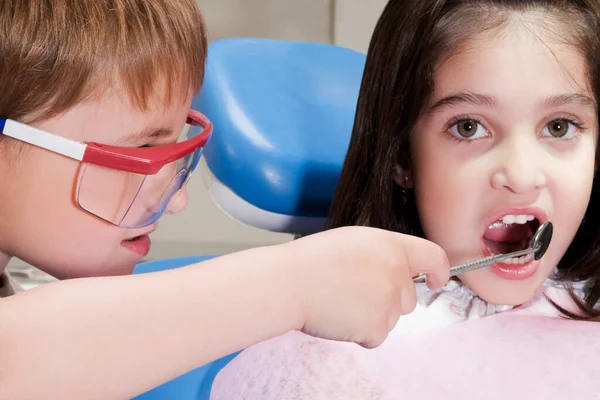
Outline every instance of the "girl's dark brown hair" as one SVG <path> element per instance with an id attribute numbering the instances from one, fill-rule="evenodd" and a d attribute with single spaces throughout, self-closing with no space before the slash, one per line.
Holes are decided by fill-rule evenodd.
<path id="1" fill-rule="evenodd" d="M 410 135 L 433 90 L 435 68 L 454 52 L 478 34 L 503 28 L 515 20 L 525 28 L 545 29 L 558 39 L 577 47 L 586 58 L 590 86 L 596 100 L 600 98 L 600 2 L 592 0 L 391 0 L 385 8 L 376 26 L 369 48 L 359 96 L 351 141 L 333 201 L 327 227 L 332 228 L 351 225 L 365 225 L 423 237 L 414 197 L 409 191 L 407 203 L 402 203 L 400 188 L 392 179 L 394 165 L 410 168 Z M 566 283 L 581 312 L 573 313 L 556 306 L 570 318 L 600 321 L 600 310 L 593 310 L 600 299 L 600 193 L 600 182 L 596 174 L 588 208 L 574 240 L 558 265 L 557 279 Z M 570 285 L 580 281 L 588 281 L 592 283 L 584 299 L 578 299 Z"/>

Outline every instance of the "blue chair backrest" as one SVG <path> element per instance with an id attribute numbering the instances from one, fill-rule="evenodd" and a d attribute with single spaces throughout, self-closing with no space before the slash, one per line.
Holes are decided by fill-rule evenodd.
<path id="1" fill-rule="evenodd" d="M 214 133 L 203 153 L 209 169 L 216 179 L 241 199 L 257 209 L 267 212 L 256 218 L 247 218 L 233 207 L 227 207 L 229 200 L 215 199 L 232 217 L 264 229 L 293 233 L 311 233 L 305 230 L 319 230 L 327 215 L 350 139 L 358 95 L 366 56 L 361 53 L 334 45 L 265 39 L 220 39 L 209 46 L 205 82 L 201 94 L 193 101 L 193 108 L 202 112 L 214 123 Z M 313 219 L 318 222 L 298 232 L 292 220 L 296 219 Z M 292 223 L 282 226 L 280 222 L 269 223 L 270 213 L 277 216 L 291 216 Z"/>

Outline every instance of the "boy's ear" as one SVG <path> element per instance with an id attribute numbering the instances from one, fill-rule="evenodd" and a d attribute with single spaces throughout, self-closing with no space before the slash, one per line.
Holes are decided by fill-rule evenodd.
<path id="1" fill-rule="evenodd" d="M 402 167 L 398 165 L 395 165 L 393 171 L 393 176 L 394 180 L 401 188 L 406 189 L 413 189 L 413 184 L 412 175 L 409 170 Z"/>

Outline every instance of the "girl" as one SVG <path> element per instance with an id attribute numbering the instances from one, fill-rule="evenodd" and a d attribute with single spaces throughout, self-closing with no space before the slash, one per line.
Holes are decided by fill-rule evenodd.
<path id="1" fill-rule="evenodd" d="M 352 346 L 330 343 L 292 334 L 246 351 L 221 372 L 215 383 L 213 399 L 413 398 L 417 386 L 419 396 L 442 398 L 465 396 L 440 383 L 464 380 L 476 386 L 487 373 L 498 378 L 508 371 L 500 355 L 530 354 L 518 363 L 530 374 L 514 382 L 496 379 L 483 386 L 508 398 L 526 386 L 537 388 L 562 378 L 562 374 L 534 374 L 545 366 L 560 361 L 563 373 L 573 368 L 586 384 L 578 388 L 591 391 L 594 380 L 582 365 L 600 361 L 596 350 L 600 325 L 579 322 L 563 324 L 556 318 L 563 314 L 578 320 L 600 321 L 597 305 L 600 294 L 600 214 L 596 205 L 600 200 L 600 183 L 595 175 L 598 146 L 598 100 L 600 96 L 600 5 L 597 1 L 521 0 L 390 0 L 381 16 L 370 43 L 351 141 L 331 211 L 329 226 L 365 225 L 422 237 L 442 246 L 452 264 L 525 248 L 539 224 L 549 220 L 554 224 L 554 235 L 546 255 L 539 261 L 524 257 L 461 275 L 438 292 L 417 285 L 419 305 L 413 314 L 400 320 L 390 340 L 379 351 L 366 354 Z M 554 322 L 543 326 L 534 324 L 511 332 L 511 324 L 492 316 L 511 310 L 507 315 L 542 315 Z M 486 369 L 484 373 L 475 369 L 465 376 L 449 367 L 469 344 L 486 343 L 483 356 L 468 350 L 466 362 Z M 551 351 L 558 342 L 572 345 L 558 356 Z M 486 316 L 491 318 L 455 327 L 454 323 Z M 583 329 L 588 340 L 570 341 Z M 447 337 L 464 337 L 466 342 L 446 341 Z M 392 386 L 393 377 L 408 377 Z M 434 330 L 427 337 L 413 333 Z M 566 392 L 553 393 L 559 398 Z"/>
<path id="2" fill-rule="evenodd" d="M 426 272 L 434 289 L 448 282 L 448 261 L 440 247 L 428 241 L 378 229 L 339 229 L 290 243 L 228 255 L 201 264 L 162 273 L 126 276 L 150 248 L 149 236 L 163 212 L 181 212 L 188 201 L 183 185 L 197 164 L 201 149 L 211 135 L 211 124 L 205 117 L 189 108 L 193 97 L 201 87 L 207 43 L 201 16 L 194 0 L 12 0 L 0 2 L 0 273 L 0 399 L 129 399 L 181 374 L 250 345 L 294 329 L 328 339 L 349 340 L 371 348 L 381 343 L 400 315 L 412 311 L 412 294 L 402 289 L 415 273 Z M 18 294 L 4 271 L 11 256 L 18 257 L 63 280 Z M 185 124 L 189 135 L 177 141 Z"/>

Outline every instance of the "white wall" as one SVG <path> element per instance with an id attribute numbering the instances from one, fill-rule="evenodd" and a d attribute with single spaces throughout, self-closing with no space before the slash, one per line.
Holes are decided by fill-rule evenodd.
<path id="1" fill-rule="evenodd" d="M 204 15 L 208 29 L 209 40 L 238 36 L 247 37 L 260 37 L 330 43 L 332 37 L 331 10 L 333 6 L 333 0 L 197 0 Z"/>
<path id="2" fill-rule="evenodd" d="M 379 17 L 388 0 L 336 0 L 334 5 L 333 26 L 333 42 L 338 45 L 366 53 L 373 30 Z"/>

